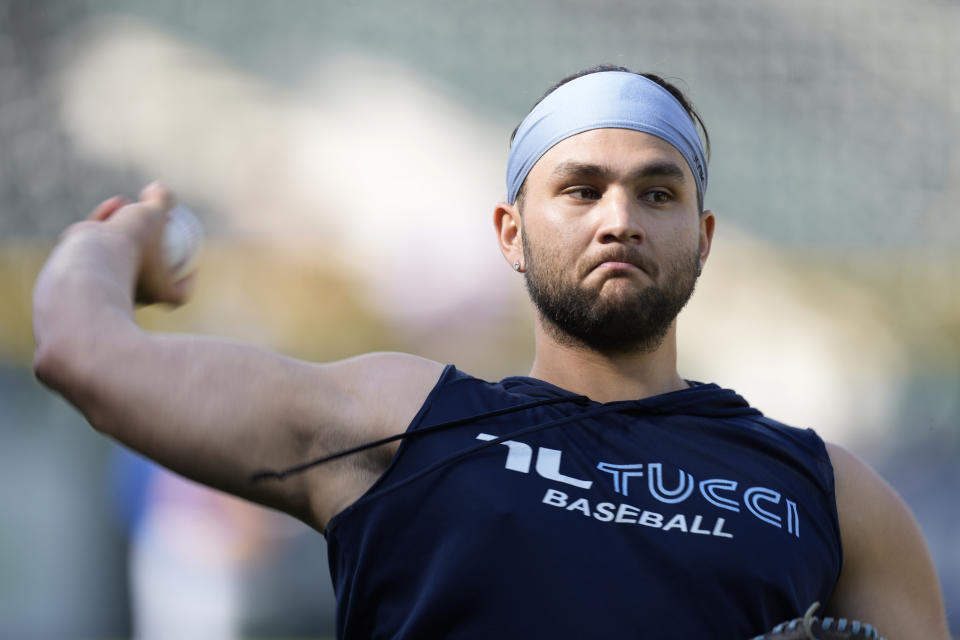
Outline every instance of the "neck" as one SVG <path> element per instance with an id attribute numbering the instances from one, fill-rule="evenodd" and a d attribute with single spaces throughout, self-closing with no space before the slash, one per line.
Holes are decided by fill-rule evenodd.
<path id="1" fill-rule="evenodd" d="M 654 351 L 615 353 L 603 353 L 578 345 L 574 346 L 559 342 L 538 324 L 536 331 L 536 355 L 530 375 L 572 392 L 583 395 L 600 402 L 623 400 L 633 400 L 687 388 L 687 384 L 677 372 L 676 323 L 672 325 L 662 343 Z"/>

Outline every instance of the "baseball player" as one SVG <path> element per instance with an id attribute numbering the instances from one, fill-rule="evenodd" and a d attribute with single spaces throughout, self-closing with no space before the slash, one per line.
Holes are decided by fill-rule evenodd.
<path id="1" fill-rule="evenodd" d="M 494 221 L 500 252 L 525 283 L 536 309 L 536 356 L 529 374 L 492 382 L 414 355 L 378 352 L 324 365 L 304 362 L 244 344 L 208 337 L 146 333 L 133 322 L 134 303 L 184 303 L 191 285 L 164 265 L 160 244 L 173 194 L 159 183 L 146 187 L 135 204 L 112 197 L 67 231 L 38 278 L 35 291 L 36 375 L 82 411 L 93 427 L 189 478 L 291 514 L 327 536 L 341 638 L 749 638 L 800 615 L 806 635 L 855 626 L 830 622 L 840 617 L 868 620 L 887 638 L 948 639 L 940 587 L 922 534 L 907 507 L 882 479 L 851 453 L 807 431 L 772 421 L 728 388 L 684 379 L 677 370 L 677 318 L 709 256 L 717 218 L 703 205 L 708 181 L 706 130 L 684 94 L 660 77 L 601 66 L 565 79 L 538 103 L 514 132 L 507 169 L 507 199 L 495 206 Z M 811 605 L 818 601 L 827 617 L 813 624 Z"/>

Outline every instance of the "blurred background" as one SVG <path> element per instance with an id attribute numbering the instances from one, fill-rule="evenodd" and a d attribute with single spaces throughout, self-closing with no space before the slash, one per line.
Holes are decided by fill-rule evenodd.
<path id="1" fill-rule="evenodd" d="M 960 632 L 960 301 L 956 282 L 960 271 L 960 5 L 955 0 L 647 1 L 336 2 L 0 0 L 0 638 L 123 638 L 137 626 L 149 637 L 318 638 L 332 635 L 332 597 L 322 536 L 289 519 L 221 496 L 160 471 L 91 430 L 75 410 L 40 386 L 31 375 L 30 294 L 37 272 L 60 231 L 110 194 L 135 195 L 141 186 L 159 176 L 201 217 L 209 234 L 194 299 L 183 309 L 140 311 L 141 323 L 156 330 L 210 333 L 238 338 L 314 361 L 385 349 L 415 352 L 493 379 L 530 370 L 532 318 L 522 285 L 497 252 L 492 227 L 493 206 L 502 198 L 509 133 L 544 90 L 563 75 L 601 62 L 680 79 L 709 126 L 713 148 L 707 205 L 719 215 L 714 253 L 681 324 L 682 374 L 734 388 L 769 415 L 850 447 L 872 463 L 912 506 L 929 541 L 942 580 L 953 632 Z"/>

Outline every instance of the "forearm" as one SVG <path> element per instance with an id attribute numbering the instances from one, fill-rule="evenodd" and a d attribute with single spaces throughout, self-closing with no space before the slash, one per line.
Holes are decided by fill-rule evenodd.
<path id="1" fill-rule="evenodd" d="M 34 291 L 34 332 L 36 343 L 34 366 L 40 380 L 69 399 L 82 401 L 82 395 L 75 387 L 89 378 L 89 370 L 111 345 L 125 333 L 137 331 L 133 318 L 133 294 L 141 254 L 134 241 L 101 224 L 82 223 L 72 229 L 55 249 L 39 276 Z"/>
<path id="2" fill-rule="evenodd" d="M 39 379 L 77 407 L 94 427 L 177 472 L 201 482 L 286 511 L 320 528 L 333 514 L 365 491 L 371 478 L 358 473 L 355 461 L 335 463 L 277 482 L 251 483 L 252 475 L 266 468 L 281 468 L 326 455 L 340 449 L 401 432 L 412 419 L 443 369 L 438 363 L 400 354 L 380 354 L 324 365 L 306 363 L 250 345 L 209 337 L 142 332 L 133 319 L 134 302 L 183 304 L 189 292 L 190 279 L 171 272 L 160 249 L 172 197 L 161 185 L 152 185 L 141 192 L 141 201 L 125 207 L 119 197 L 104 202 L 84 221 L 71 229 L 54 251 L 38 278 L 34 293 L 35 367 Z"/>
<path id="3" fill-rule="evenodd" d="M 189 477 L 216 487 L 291 510 L 294 504 L 289 496 L 253 495 L 247 478 L 257 469 L 294 459 L 298 441 L 289 437 L 289 411 L 297 405 L 298 387 L 288 381 L 297 365 L 288 359 L 271 357 L 255 347 L 204 337 L 154 334 L 143 331 L 133 321 L 134 298 L 143 259 L 134 235 L 108 222 L 82 223 L 70 230 L 51 255 L 37 280 L 34 293 L 35 373 L 40 380 L 75 406 L 95 429 Z M 270 393 L 258 398 L 258 382 Z M 227 428 L 232 435 L 229 441 L 222 438 Z M 285 437 L 269 440 L 279 430 Z"/>

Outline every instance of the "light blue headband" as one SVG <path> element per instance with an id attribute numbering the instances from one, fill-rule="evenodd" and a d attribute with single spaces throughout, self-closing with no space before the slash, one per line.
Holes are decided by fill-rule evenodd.
<path id="1" fill-rule="evenodd" d="M 699 197 L 702 203 L 707 184 L 707 164 L 701 141 L 691 117 L 675 97 L 658 84 L 642 76 L 628 72 L 610 71 L 593 73 L 577 78 L 559 87 L 542 100 L 527 116 L 520 125 L 511 146 L 507 169 L 508 203 L 514 204 L 521 186 L 535 163 L 551 148 L 564 139 L 588 130 L 603 128 L 623 128 L 649 133 L 673 145 L 685 158 L 695 178 Z"/>

